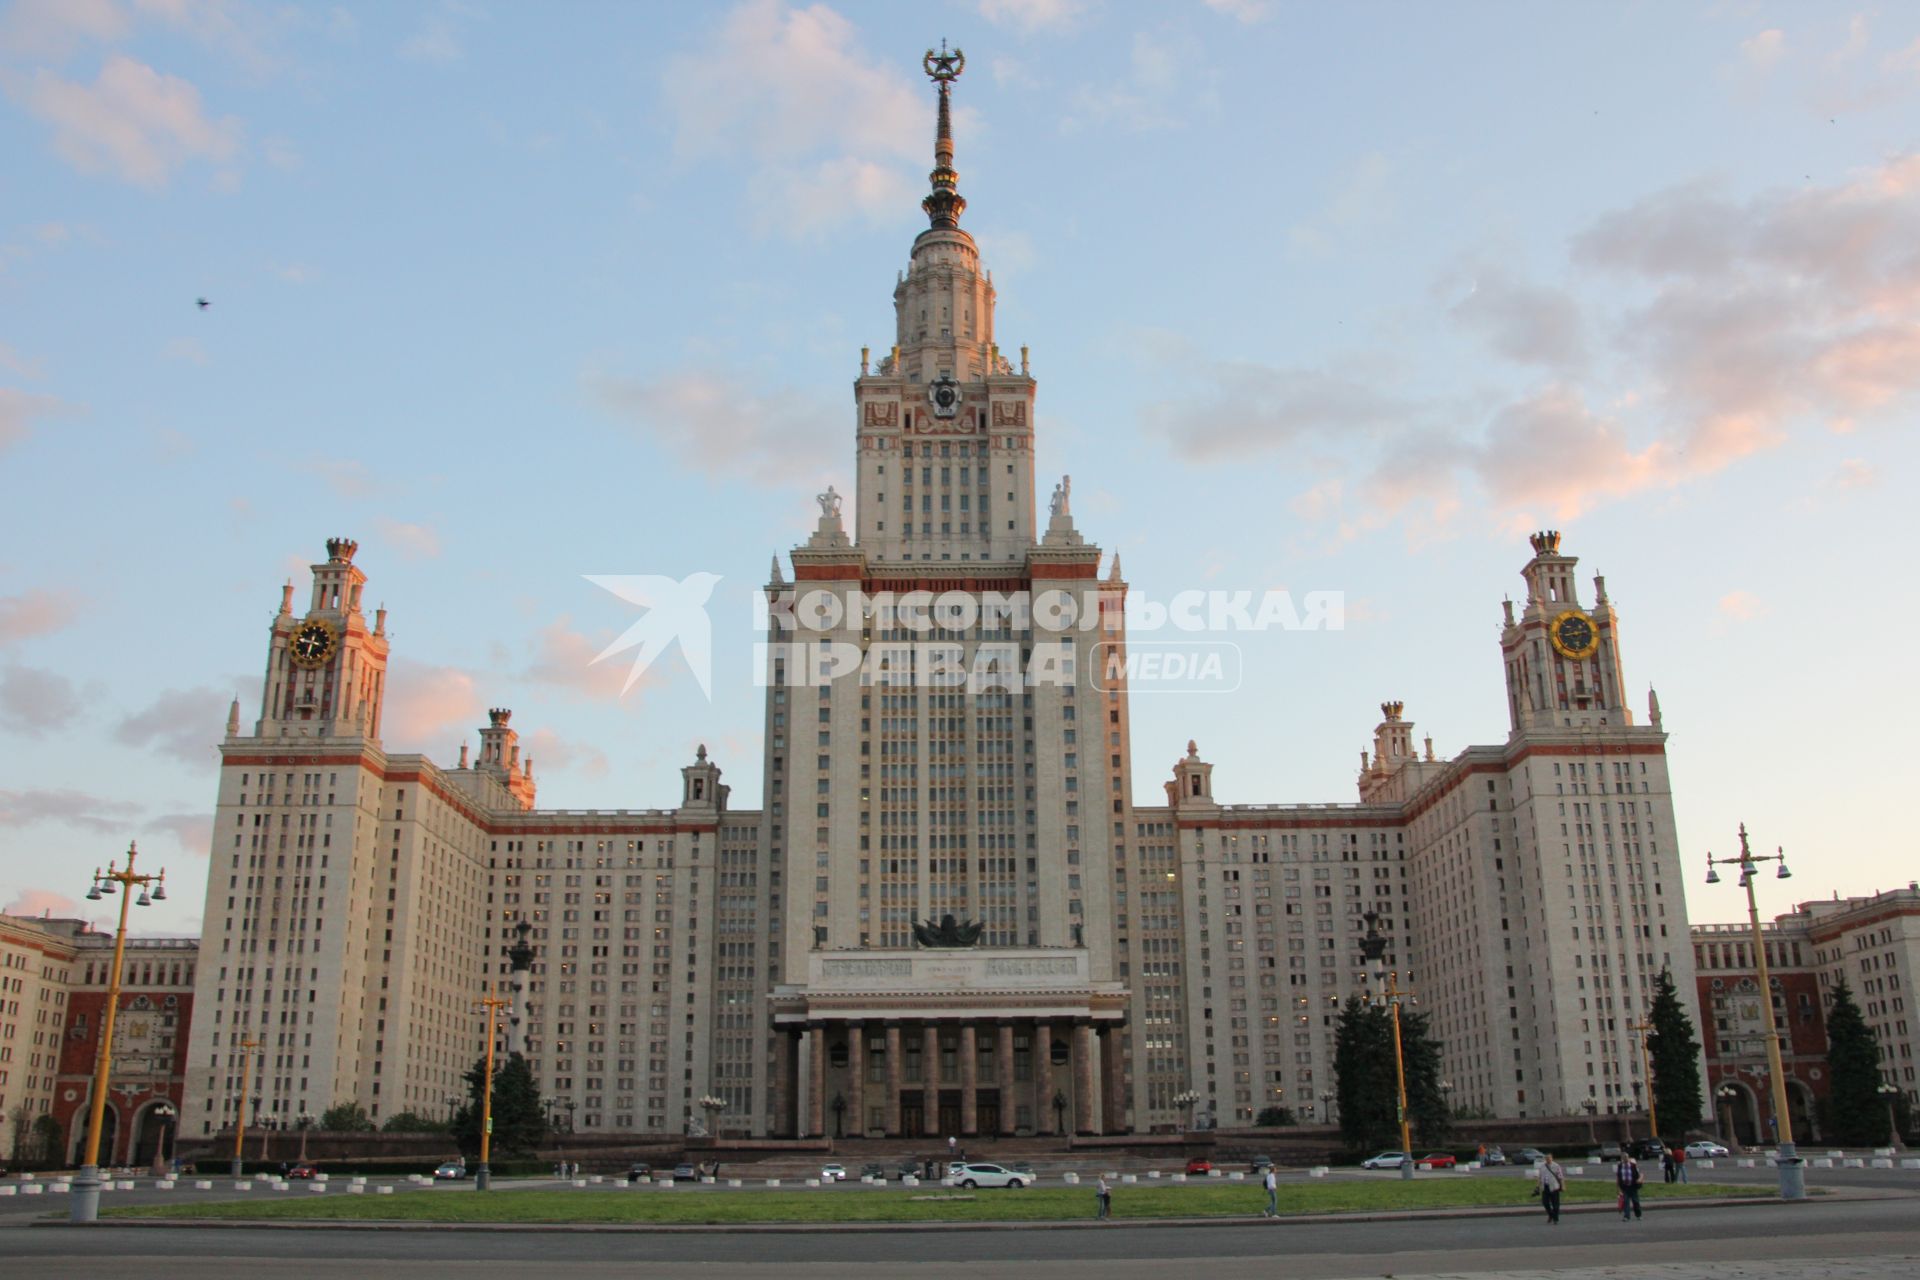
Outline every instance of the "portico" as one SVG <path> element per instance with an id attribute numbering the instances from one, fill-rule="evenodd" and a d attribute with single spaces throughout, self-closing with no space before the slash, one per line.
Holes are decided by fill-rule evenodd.
<path id="1" fill-rule="evenodd" d="M 1088 953 L 1075 947 L 1012 949 L 909 949 L 811 953 L 806 984 L 777 987 L 772 1002 L 776 1036 L 774 1132 L 799 1136 L 977 1137 L 1125 1132 L 1129 1125 L 1123 1079 L 1126 990 L 1118 983 L 1092 983 Z"/>

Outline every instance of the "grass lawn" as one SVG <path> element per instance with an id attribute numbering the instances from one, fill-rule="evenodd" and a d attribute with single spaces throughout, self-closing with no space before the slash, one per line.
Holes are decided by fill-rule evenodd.
<path id="1" fill-rule="evenodd" d="M 1093 1218 L 1096 1201 L 1091 1183 L 1079 1186 L 967 1192 L 937 1188 L 891 1191 L 812 1190 L 804 1191 L 565 1190 L 411 1191 L 382 1196 L 330 1192 L 325 1195 L 210 1203 L 107 1208 L 102 1216 L 182 1219 L 329 1220 L 528 1223 L 652 1223 L 675 1224 L 876 1222 L 1001 1222 Z M 1461 1178 L 1457 1180 L 1319 1182 L 1281 1187 L 1280 1206 L 1284 1214 L 1491 1206 L 1533 1206 L 1529 1181 Z M 1266 1201 L 1257 1183 L 1236 1186 L 1120 1184 L 1113 1191 L 1113 1212 L 1117 1218 L 1257 1217 Z M 1649 1205 L 1670 1198 L 1765 1194 L 1753 1187 L 1661 1183 L 1642 1188 Z M 1612 1184 L 1573 1182 L 1565 1195 L 1569 1205 L 1614 1200 Z"/>

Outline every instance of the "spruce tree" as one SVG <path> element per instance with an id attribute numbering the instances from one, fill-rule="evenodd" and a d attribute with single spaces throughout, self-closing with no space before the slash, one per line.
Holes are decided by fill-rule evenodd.
<path id="1" fill-rule="evenodd" d="M 1440 1088 L 1442 1065 L 1441 1043 L 1430 1035 L 1428 1014 L 1410 1011 L 1403 1007 L 1401 1014 L 1402 1051 L 1408 1100 L 1409 1120 L 1420 1144 L 1427 1146 L 1442 1146 L 1450 1139 L 1451 1123 L 1446 1092 Z"/>
<path id="2" fill-rule="evenodd" d="M 1339 1121 L 1343 1142 L 1351 1150 L 1372 1150 L 1399 1145 L 1391 1029 L 1386 1010 L 1370 1006 L 1356 995 L 1348 997 L 1336 1025 L 1334 1068 Z"/>
<path id="3" fill-rule="evenodd" d="M 1825 1021 L 1828 1039 L 1830 1138 L 1844 1146 L 1875 1146 L 1884 1144 L 1889 1136 L 1886 1104 L 1877 1092 L 1882 1081 L 1879 1045 L 1873 1031 L 1868 1027 L 1843 977 L 1835 988 Z"/>
<path id="4" fill-rule="evenodd" d="M 1699 1124 L 1704 1100 L 1699 1066 L 1701 1046 L 1694 1034 L 1694 1025 L 1669 970 L 1663 969 L 1655 980 L 1655 993 L 1648 1017 L 1653 1027 L 1648 1042 L 1656 1113 L 1669 1146 L 1684 1141 L 1687 1132 Z"/>
<path id="5" fill-rule="evenodd" d="M 537 1150 L 547 1131 L 540 1095 L 531 1068 L 523 1056 L 516 1054 L 495 1060 L 492 1103 L 492 1136 L 488 1160 L 530 1156 Z M 480 1147 L 485 1060 L 482 1056 L 466 1074 L 470 1100 L 458 1110 L 450 1129 L 461 1151 L 477 1157 Z"/>

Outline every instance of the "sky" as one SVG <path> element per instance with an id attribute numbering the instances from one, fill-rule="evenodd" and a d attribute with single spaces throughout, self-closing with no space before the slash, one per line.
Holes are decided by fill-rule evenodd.
<path id="1" fill-rule="evenodd" d="M 995 276 L 1001 348 L 1031 347 L 1040 489 L 1070 472 L 1079 531 L 1123 560 L 1136 596 L 1203 590 L 1343 593 L 1343 628 L 1245 637 L 1237 692 L 1134 698 L 1134 793 L 1149 804 L 1193 738 L 1225 803 L 1348 802 L 1382 701 L 1396 699 L 1443 756 L 1507 735 L 1497 628 L 1538 528 L 1608 580 L 1636 710 L 1659 689 L 1694 921 L 1738 919 L 1741 894 L 1692 872 L 1748 824 L 1757 849 L 1785 848 L 1795 879 L 1761 881 L 1761 909 L 1904 886 L 1917 863 L 1891 756 L 1920 608 L 1910 587 L 1920 354 L 1920 13 L 1908 6 L 1740 3 L 1575 5 L 984 0 L 938 4 L 244 4 L 213 0 L 17 0 L 0 15 L 0 908 L 73 913 L 94 869 L 135 841 L 174 892 L 133 919 L 142 932 L 197 932 L 220 741 L 230 698 L 253 720 L 278 589 L 350 535 L 393 639 L 384 744 L 451 764 L 493 706 L 511 707 L 548 808 L 654 808 L 677 802 L 680 768 L 705 742 L 742 807 L 758 804 L 763 696 L 751 678 L 751 602 L 776 555 L 811 532 L 826 484 L 849 494 L 858 350 L 892 342 L 891 288 L 923 219 L 934 100 L 919 58 L 943 37 L 968 55 L 954 98 L 963 219 Z M 624 665 L 591 661 L 637 614 L 587 575 L 714 575 L 712 696 L 675 651 L 623 694 Z"/>

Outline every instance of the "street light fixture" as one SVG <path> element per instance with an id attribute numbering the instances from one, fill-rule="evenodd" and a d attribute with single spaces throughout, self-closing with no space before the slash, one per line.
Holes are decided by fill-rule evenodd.
<path id="1" fill-rule="evenodd" d="M 478 1002 L 479 1007 L 485 1008 L 487 1014 L 479 1161 L 476 1177 L 476 1190 L 485 1192 L 490 1189 L 490 1172 L 489 1161 L 492 1126 L 492 1096 L 497 1018 L 499 1010 L 510 1005 L 511 1000 L 498 995 L 494 986 L 490 984 L 489 993 Z"/>
<path id="2" fill-rule="evenodd" d="M 1189 1089 L 1177 1094 L 1171 1099 L 1172 1103 L 1183 1111 L 1183 1130 L 1191 1130 L 1194 1126 L 1193 1112 L 1195 1107 L 1200 1100 L 1201 1096 L 1197 1091 Z"/>
<path id="3" fill-rule="evenodd" d="M 1896 1103 L 1901 1094 L 1899 1087 L 1891 1082 L 1884 1082 L 1877 1089 L 1878 1095 L 1887 1106 L 1889 1118 L 1890 1148 L 1897 1153 L 1905 1149 L 1899 1132 Z"/>
<path id="4" fill-rule="evenodd" d="M 1056 1089 L 1051 1101 L 1056 1117 L 1055 1134 L 1064 1134 L 1064 1111 L 1068 1102 L 1063 1090 Z"/>
<path id="5" fill-rule="evenodd" d="M 1378 912 L 1367 912 L 1364 917 L 1368 930 L 1361 943 L 1362 953 L 1370 968 L 1378 988 L 1377 993 L 1369 996 L 1368 1003 L 1376 1007 L 1386 1006 L 1391 1013 L 1397 1092 L 1396 1101 L 1402 1151 L 1407 1154 L 1400 1167 L 1402 1180 L 1411 1180 L 1414 1175 L 1412 1160 L 1400 1012 L 1401 1002 L 1414 1000 L 1412 991 L 1400 988 L 1398 970 L 1386 971 L 1384 957 L 1389 940 L 1377 931 Z"/>
<path id="6" fill-rule="evenodd" d="M 1321 1123 L 1331 1123 L 1335 1096 L 1334 1092 L 1330 1089 L 1323 1089 L 1318 1096 L 1321 1106 Z"/>
<path id="7" fill-rule="evenodd" d="M 1741 1149 L 1734 1124 L 1734 1106 L 1740 1095 L 1740 1090 L 1730 1083 L 1723 1083 L 1716 1091 L 1716 1096 L 1720 1101 L 1725 1145 L 1737 1154 Z"/>
<path id="8" fill-rule="evenodd" d="M 123 871 L 111 862 L 105 874 L 97 869 L 85 898 L 96 902 L 116 892 L 122 895 L 109 978 L 109 991 L 102 1020 L 89 1107 L 89 1125 L 82 1169 L 71 1185 L 70 1221 L 76 1224 L 96 1222 L 102 1183 L 98 1161 L 109 1082 L 115 1015 L 119 1001 L 129 905 L 147 906 L 165 899 L 164 870 L 154 874 L 136 874 L 134 868 L 137 852 L 135 844 L 130 842 Z M 131 895 L 135 886 L 140 890 L 137 900 Z"/>
<path id="9" fill-rule="evenodd" d="M 244 1161 L 243 1147 L 247 1117 L 247 1086 L 251 1068 L 252 1052 L 263 1043 L 247 1035 L 233 1046 L 241 1050 L 241 1070 L 236 1082 L 234 1102 L 234 1149 L 231 1165 L 231 1176 L 237 1179 L 243 1175 Z"/>
<path id="10" fill-rule="evenodd" d="M 1638 1032 L 1642 1072 L 1645 1077 L 1650 1137 L 1658 1139 L 1659 1134 L 1653 1076 L 1648 1046 L 1648 1035 L 1657 1029 L 1648 1017 L 1638 1022 L 1626 1024 L 1626 1030 Z M 1634 1084 L 1637 1096 L 1640 1086 L 1637 1080 Z"/>
<path id="11" fill-rule="evenodd" d="M 1597 1145 L 1597 1137 L 1594 1125 L 1595 1118 L 1598 1108 L 1598 1101 L 1591 1096 L 1582 1101 L 1581 1106 L 1586 1113 L 1590 1146 Z"/>
<path id="12" fill-rule="evenodd" d="M 1775 1015 L 1764 939 L 1754 889 L 1760 862 L 1778 862 L 1776 878 L 1785 879 L 1791 876 L 1781 848 L 1773 855 L 1753 855 L 1744 822 L 1739 829 L 1740 853 L 1716 860 L 1709 851 L 1707 884 L 1718 884 L 1717 865 L 1736 865 L 1739 869 L 1739 883 L 1746 893 L 1765 1022 L 1766 1044 L 1778 1141 L 1776 1163 L 1779 1175 L 1779 1194 L 1783 1200 L 1798 1200 L 1806 1197 L 1804 1168 L 1795 1148 L 1777 1021 Z"/>
<path id="13" fill-rule="evenodd" d="M 294 1119 L 300 1134 L 300 1143 L 298 1157 L 298 1163 L 304 1165 L 307 1161 L 307 1134 L 310 1127 L 314 1122 L 314 1118 L 304 1107 Z"/>

